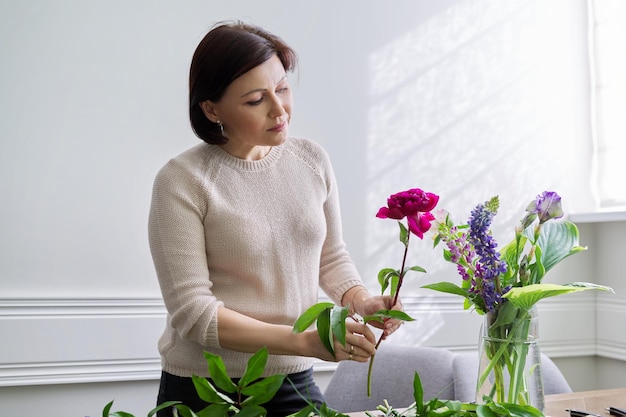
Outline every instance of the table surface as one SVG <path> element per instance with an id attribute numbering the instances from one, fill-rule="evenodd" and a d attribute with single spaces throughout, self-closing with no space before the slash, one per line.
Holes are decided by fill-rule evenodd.
<path id="1" fill-rule="evenodd" d="M 570 417 L 569 412 L 565 409 L 574 409 L 589 412 L 603 416 L 610 416 L 606 408 L 613 407 L 626 408 L 626 388 L 619 388 L 617 389 L 612 389 L 578 392 L 563 394 L 547 395 L 545 398 L 545 414 L 552 417 Z"/>
<path id="2" fill-rule="evenodd" d="M 605 417 L 611 417 L 609 413 L 606 409 L 612 407 L 626 408 L 626 388 L 619 388 L 615 389 L 609 389 L 549 395 L 545 396 L 545 404 L 544 415 L 552 417 L 571 417 L 567 409 L 572 409 L 590 412 Z M 368 417 L 364 412 L 358 412 L 347 414 L 352 417 Z M 376 412 L 370 413 L 375 416 Z"/>

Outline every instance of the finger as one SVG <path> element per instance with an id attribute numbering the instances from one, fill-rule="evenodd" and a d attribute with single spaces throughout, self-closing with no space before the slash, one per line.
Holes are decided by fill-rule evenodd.
<path id="1" fill-rule="evenodd" d="M 373 345 L 376 341 L 376 337 L 367 324 L 361 323 L 356 323 L 347 323 L 347 334 L 351 333 L 363 336 L 367 340 Z"/>

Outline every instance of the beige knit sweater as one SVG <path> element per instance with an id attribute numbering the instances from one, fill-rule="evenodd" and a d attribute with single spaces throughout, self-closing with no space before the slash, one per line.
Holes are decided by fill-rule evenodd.
<path id="1" fill-rule="evenodd" d="M 236 159 L 215 145 L 199 144 L 169 161 L 159 172 L 155 180 L 149 220 L 149 242 L 164 301 L 168 312 L 165 330 L 158 344 L 164 371 L 180 376 L 208 376 L 204 350 L 221 356 L 231 377 L 241 377 L 251 354 L 222 349 L 219 342 L 217 308 L 221 305 L 265 322 L 290 325 L 309 307 L 317 301 L 319 286 L 336 304 L 350 287 L 363 284 L 343 242 L 337 185 L 328 156 L 320 146 L 306 139 L 289 138 L 283 145 L 274 147 L 265 158 L 255 161 Z M 311 367 L 314 359 L 288 355 L 270 355 L 265 375 L 299 372 Z"/>

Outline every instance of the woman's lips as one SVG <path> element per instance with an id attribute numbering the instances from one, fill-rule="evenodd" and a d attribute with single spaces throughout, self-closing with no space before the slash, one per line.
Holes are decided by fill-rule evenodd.
<path id="1" fill-rule="evenodd" d="M 277 132 L 283 131 L 286 127 L 287 126 L 286 122 L 282 122 L 282 123 L 276 125 L 269 129 L 267 130 Z"/>

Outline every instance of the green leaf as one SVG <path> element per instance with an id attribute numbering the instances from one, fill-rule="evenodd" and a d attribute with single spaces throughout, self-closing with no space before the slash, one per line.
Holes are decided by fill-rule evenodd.
<path id="1" fill-rule="evenodd" d="M 382 322 L 387 318 L 392 319 L 396 319 L 404 321 L 414 321 L 414 319 L 404 312 L 397 310 L 388 310 L 380 310 L 371 315 L 364 316 L 362 320 L 366 323 L 373 321 Z"/>
<path id="2" fill-rule="evenodd" d="M 253 384 L 246 387 L 242 390 L 242 394 L 249 396 L 242 402 L 242 406 L 248 407 L 265 403 L 272 399 L 280 388 L 286 376 L 287 375 L 277 374 L 264 378 Z"/>
<path id="3" fill-rule="evenodd" d="M 548 222 L 543 224 L 536 244 L 542 249 L 543 256 L 542 262 L 546 273 L 562 260 L 571 255 L 587 249 L 588 248 L 579 246 L 579 232 L 577 227 L 574 223 L 567 221 L 561 222 Z"/>
<path id="4" fill-rule="evenodd" d="M 510 403 L 501 403 L 496 405 L 502 410 L 506 410 L 508 416 L 513 417 L 544 417 L 544 415 L 541 411 L 536 408 L 529 405 L 522 405 Z"/>
<path id="5" fill-rule="evenodd" d="M 269 353 L 267 347 L 263 347 L 256 352 L 248 361 L 244 374 L 240 380 L 238 384 L 240 388 L 247 386 L 261 377 L 264 371 L 267 361 Z"/>
<path id="6" fill-rule="evenodd" d="M 169 401 L 161 404 L 149 411 L 149 412 L 146 417 L 151 417 L 161 410 L 171 407 L 175 405 L 181 404 L 181 401 Z"/>
<path id="7" fill-rule="evenodd" d="M 108 417 L 111 409 L 114 402 L 114 400 L 113 400 L 110 402 L 103 408 L 102 417 Z"/>
<path id="8" fill-rule="evenodd" d="M 330 314 L 332 307 L 323 310 L 319 315 L 317 321 L 317 331 L 321 341 L 324 346 L 333 356 L 335 355 L 334 348 L 333 337 L 330 325 Z"/>
<path id="9" fill-rule="evenodd" d="M 289 415 L 286 417 L 308 417 L 312 414 L 314 414 L 316 410 L 316 408 L 314 404 L 310 404 L 308 405 L 297 412 Z"/>
<path id="10" fill-rule="evenodd" d="M 199 413 L 197 414 L 192 411 L 188 406 L 181 404 L 175 406 L 176 414 L 175 412 L 174 416 L 185 417 L 218 417 L 219 415 L 215 413 L 211 414 L 205 413 L 203 414 Z"/>
<path id="11" fill-rule="evenodd" d="M 378 276 L 378 281 L 381 288 L 381 294 L 384 294 L 385 290 L 388 288 L 390 280 L 394 277 L 399 278 L 399 273 L 397 270 L 390 268 L 384 268 L 379 271 Z"/>
<path id="12" fill-rule="evenodd" d="M 445 281 L 443 282 L 436 283 L 424 285 L 421 287 L 455 295 L 459 295 L 463 297 L 468 298 L 469 294 L 468 290 L 462 288 L 455 284 L 450 282 Z"/>
<path id="13" fill-rule="evenodd" d="M 197 417 L 227 417 L 229 416 L 228 412 L 238 410 L 234 405 L 230 404 L 211 404 L 198 412 Z M 191 417 L 197 416 L 191 411 Z"/>
<path id="14" fill-rule="evenodd" d="M 406 248 L 408 246 L 409 238 L 409 233 L 406 227 L 402 222 L 398 221 L 399 226 L 400 228 L 399 239 L 403 244 Z"/>
<path id="15" fill-rule="evenodd" d="M 546 272 L 545 266 L 543 264 L 543 252 L 540 246 L 536 246 L 535 249 L 535 260 L 536 258 L 535 264 L 530 267 L 532 267 L 531 278 L 531 284 L 541 283 L 541 281 L 544 276 Z"/>
<path id="16" fill-rule="evenodd" d="M 347 307 L 334 306 L 331 311 L 330 319 L 330 323 L 333 335 L 344 347 L 346 343 L 346 322 L 345 322 L 349 312 Z"/>
<path id="17" fill-rule="evenodd" d="M 108 415 L 111 417 L 136 417 L 132 414 L 127 412 L 121 411 L 117 411 L 119 412 L 114 412 Z"/>
<path id="18" fill-rule="evenodd" d="M 211 403 L 232 404 L 233 402 L 229 397 L 222 393 L 217 390 L 207 379 L 193 375 L 192 379 L 194 386 L 199 397 L 207 403 Z"/>
<path id="19" fill-rule="evenodd" d="M 428 272 L 423 268 L 419 266 L 412 266 L 410 267 L 406 267 L 404 270 L 405 275 L 407 271 L 413 271 L 425 273 Z"/>
<path id="20" fill-rule="evenodd" d="M 257 417 L 264 416 L 268 413 L 267 412 L 263 407 L 256 405 L 257 406 L 246 407 L 241 409 L 236 415 L 239 417 Z"/>
<path id="21" fill-rule="evenodd" d="M 424 408 L 423 386 L 420 378 L 418 372 L 415 372 L 414 376 L 413 385 L 413 392 L 415 401 L 416 409 L 416 415 L 419 416 L 423 414 Z"/>
<path id="22" fill-rule="evenodd" d="M 526 309 L 530 308 L 542 299 L 563 294 L 588 290 L 600 290 L 615 293 L 610 287 L 584 282 L 577 282 L 563 285 L 551 284 L 534 284 L 522 287 L 514 287 L 507 293 L 503 297 L 508 299 L 514 306 Z"/>
<path id="23" fill-rule="evenodd" d="M 332 308 L 334 304 L 330 302 L 323 302 L 315 304 L 308 309 L 298 318 L 294 324 L 293 329 L 294 333 L 300 333 L 305 331 L 316 321 L 323 310 Z"/>
<path id="24" fill-rule="evenodd" d="M 498 417 L 498 415 L 492 411 L 492 409 L 487 405 L 478 405 L 476 408 L 476 413 L 478 417 Z"/>
<path id="25" fill-rule="evenodd" d="M 207 362 L 210 376 L 215 385 L 226 392 L 233 393 L 237 392 L 237 387 L 227 374 L 226 368 L 221 357 L 212 353 L 208 352 L 204 352 L 204 356 Z"/>

